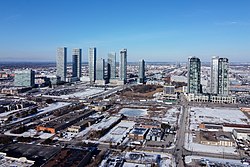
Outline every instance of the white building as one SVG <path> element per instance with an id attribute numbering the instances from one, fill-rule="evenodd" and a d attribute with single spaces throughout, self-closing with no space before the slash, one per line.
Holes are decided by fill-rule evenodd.
<path id="1" fill-rule="evenodd" d="M 236 97 L 230 96 L 216 95 L 202 94 L 198 94 L 188 93 L 190 94 L 185 94 L 186 98 L 189 102 L 204 102 L 221 103 L 226 103 L 235 104 L 236 102 Z"/>
<path id="2" fill-rule="evenodd" d="M 244 140 L 249 139 L 250 131 L 250 129 L 233 129 L 233 134 L 236 139 L 240 139 Z"/>
<path id="3" fill-rule="evenodd" d="M 228 59 L 226 58 L 213 57 L 212 59 L 211 66 L 211 82 L 210 90 L 211 88 L 211 93 L 216 94 L 224 95 L 228 95 L 229 88 L 228 90 L 229 83 L 228 70 L 229 62 L 228 64 Z"/>
<path id="4" fill-rule="evenodd" d="M 89 48 L 89 63 L 88 61 L 89 65 L 89 75 L 90 81 L 91 83 L 95 82 L 96 78 L 96 48 Z"/>

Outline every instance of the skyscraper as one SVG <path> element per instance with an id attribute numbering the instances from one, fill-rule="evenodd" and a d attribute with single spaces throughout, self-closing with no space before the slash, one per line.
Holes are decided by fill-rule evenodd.
<path id="1" fill-rule="evenodd" d="M 82 50 L 78 48 L 76 48 L 72 50 L 72 77 L 77 77 L 79 80 L 81 76 L 82 58 Z"/>
<path id="2" fill-rule="evenodd" d="M 108 64 L 109 68 L 108 69 L 110 70 L 109 75 L 110 80 L 111 79 L 115 79 L 116 77 L 116 53 L 109 53 L 108 56 Z"/>
<path id="3" fill-rule="evenodd" d="M 65 47 L 60 47 L 62 48 L 58 48 L 57 51 L 56 67 L 57 69 L 56 74 L 59 78 L 60 76 L 60 80 L 65 82 L 66 81 L 67 67 L 67 48 Z"/>
<path id="4" fill-rule="evenodd" d="M 145 83 L 145 62 L 143 59 L 139 61 L 139 70 L 138 83 Z"/>
<path id="5" fill-rule="evenodd" d="M 96 66 L 96 80 L 104 80 L 104 76 L 105 70 L 104 71 L 105 67 L 105 60 L 103 58 L 99 58 L 97 61 Z"/>
<path id="6" fill-rule="evenodd" d="M 35 72 L 32 70 L 22 70 L 20 71 L 15 71 L 14 85 L 16 86 L 27 87 L 33 87 L 35 84 Z"/>
<path id="7" fill-rule="evenodd" d="M 212 59 L 211 66 L 211 84 L 210 89 L 211 87 L 211 93 L 216 94 L 224 95 L 228 95 L 228 86 L 229 82 L 228 73 L 228 68 L 229 62 L 228 64 L 228 59 L 226 58 L 213 57 Z"/>
<path id="8" fill-rule="evenodd" d="M 219 58 L 218 56 L 214 56 L 213 58 L 212 56 L 211 65 L 211 75 L 210 88 L 210 92 L 214 94 L 217 94 L 218 92 L 218 70 Z"/>
<path id="9" fill-rule="evenodd" d="M 89 73 L 90 81 L 91 83 L 95 82 L 96 78 L 96 48 L 89 48 Z"/>
<path id="10" fill-rule="evenodd" d="M 122 49 L 120 52 L 120 65 L 119 63 L 120 67 L 120 77 L 119 75 L 121 82 L 122 80 L 125 84 L 127 81 L 127 49 Z"/>
<path id="11" fill-rule="evenodd" d="M 192 57 L 188 59 L 188 88 L 187 92 L 190 93 L 198 94 L 201 93 L 201 83 L 200 74 L 201 64 L 200 59 L 195 57 Z"/>

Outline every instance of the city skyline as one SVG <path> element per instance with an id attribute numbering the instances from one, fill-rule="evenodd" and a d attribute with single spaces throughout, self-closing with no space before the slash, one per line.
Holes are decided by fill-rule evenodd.
<path id="1" fill-rule="evenodd" d="M 209 62 L 212 56 L 228 57 L 231 62 L 249 62 L 250 49 L 248 48 L 249 42 L 250 25 L 249 18 L 250 13 L 248 9 L 250 2 L 246 1 L 234 2 L 236 1 L 210 1 L 206 2 L 190 1 L 177 1 L 171 2 L 159 1 L 155 2 L 151 1 L 137 2 L 131 0 L 126 2 L 106 1 L 104 2 L 96 0 L 88 2 L 74 1 L 73 5 L 70 1 L 29 1 L 21 1 L 14 0 L 10 1 L 1 2 L 0 9 L 1 31 L 1 44 L 2 48 L 0 52 L 1 61 L 56 61 L 54 48 L 61 46 L 66 46 L 69 48 L 82 48 L 84 56 L 88 53 L 87 48 L 94 47 L 98 48 L 98 54 L 102 57 L 111 51 L 119 52 L 119 48 L 129 48 L 130 54 L 128 62 L 136 62 L 140 59 L 144 59 L 150 62 L 173 62 L 185 59 L 190 56 L 197 56 L 204 62 Z M 131 12 L 118 12 L 123 7 L 127 9 Z M 93 7 L 96 9 L 94 14 L 89 14 Z M 83 63 L 87 61 L 87 57 L 83 56 Z M 75 5 L 73 10 L 67 6 Z M 90 26 L 85 26 L 88 22 Z"/>

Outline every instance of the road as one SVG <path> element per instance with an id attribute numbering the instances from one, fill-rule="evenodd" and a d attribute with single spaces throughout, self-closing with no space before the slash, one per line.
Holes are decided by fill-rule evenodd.
<path id="1" fill-rule="evenodd" d="M 179 167 L 184 167 L 184 153 L 187 151 L 184 149 L 185 137 L 186 127 L 188 119 L 187 118 L 188 113 L 187 108 L 184 103 L 182 110 L 182 114 L 180 122 L 179 128 L 176 135 L 176 146 L 174 150 L 173 151 L 173 156 L 175 157 L 176 165 Z"/>

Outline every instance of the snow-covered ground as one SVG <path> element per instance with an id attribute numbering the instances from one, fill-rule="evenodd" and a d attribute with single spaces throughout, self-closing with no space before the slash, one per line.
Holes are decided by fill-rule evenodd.
<path id="1" fill-rule="evenodd" d="M 162 122 L 169 122 L 171 124 L 175 124 L 177 121 L 177 114 L 181 112 L 176 108 L 172 108 L 167 111 L 167 112 L 164 116 L 164 118 L 162 118 Z"/>
<path id="2" fill-rule="evenodd" d="M 190 110 L 190 116 L 191 114 L 190 121 L 190 129 L 197 129 L 198 125 L 202 122 L 219 123 L 223 123 L 242 124 L 248 124 L 249 121 L 250 123 L 250 119 L 247 118 L 239 109 L 221 108 L 208 108 L 192 107 Z"/>
<path id="3" fill-rule="evenodd" d="M 85 98 L 105 92 L 104 88 L 103 88 L 89 87 L 91 88 L 84 89 L 84 90 L 69 94 L 65 95 L 56 96 L 52 95 L 42 95 L 45 97 L 60 98 L 64 99 L 75 98 Z"/>
<path id="4" fill-rule="evenodd" d="M 143 109 L 131 108 L 122 108 L 119 112 L 120 114 L 124 114 L 125 116 L 132 117 L 139 116 L 143 116 L 147 115 L 147 109 Z"/>
<path id="5" fill-rule="evenodd" d="M 121 121 L 121 122 L 109 131 L 106 135 L 99 139 L 101 140 L 98 141 L 104 142 L 108 142 L 112 141 L 110 142 L 115 143 L 121 142 L 120 143 L 123 141 L 123 137 L 126 137 L 126 134 L 132 129 L 135 124 L 135 122 L 131 121 Z"/>
<path id="6" fill-rule="evenodd" d="M 186 133 L 185 136 L 185 142 L 184 146 L 187 150 L 199 152 L 215 153 L 222 154 L 224 153 L 229 154 L 233 154 L 237 155 L 239 153 L 234 151 L 237 149 L 235 147 L 231 147 L 217 146 L 207 145 L 196 143 L 193 142 L 193 139 L 192 134 L 190 134 Z"/>
<path id="7" fill-rule="evenodd" d="M 14 110 L 6 112 L 0 113 L 0 118 L 3 117 L 5 117 L 13 113 L 23 110 L 27 109 L 28 108 L 24 108 L 22 109 Z"/>
<path id="8" fill-rule="evenodd" d="M 199 124 L 203 122 L 216 123 L 221 123 L 242 124 L 246 124 L 250 121 L 239 109 L 221 108 L 210 108 L 192 107 L 189 112 L 190 114 L 190 123 L 189 128 L 188 126 L 186 127 L 190 130 L 198 130 L 198 128 Z M 186 133 L 185 136 L 185 148 L 191 151 L 204 152 L 223 154 L 223 153 L 230 154 L 238 154 L 235 147 L 214 146 L 210 145 L 206 145 L 198 143 L 193 142 L 193 137 L 191 133 Z"/>
<path id="9" fill-rule="evenodd" d="M 185 159 L 185 161 L 187 164 L 192 162 L 192 160 L 198 160 L 205 159 L 206 161 L 208 160 L 210 162 L 216 163 L 229 164 L 236 165 L 240 167 L 247 167 L 247 165 L 242 164 L 240 160 L 225 159 L 219 158 L 206 157 L 196 156 L 186 156 Z"/>

